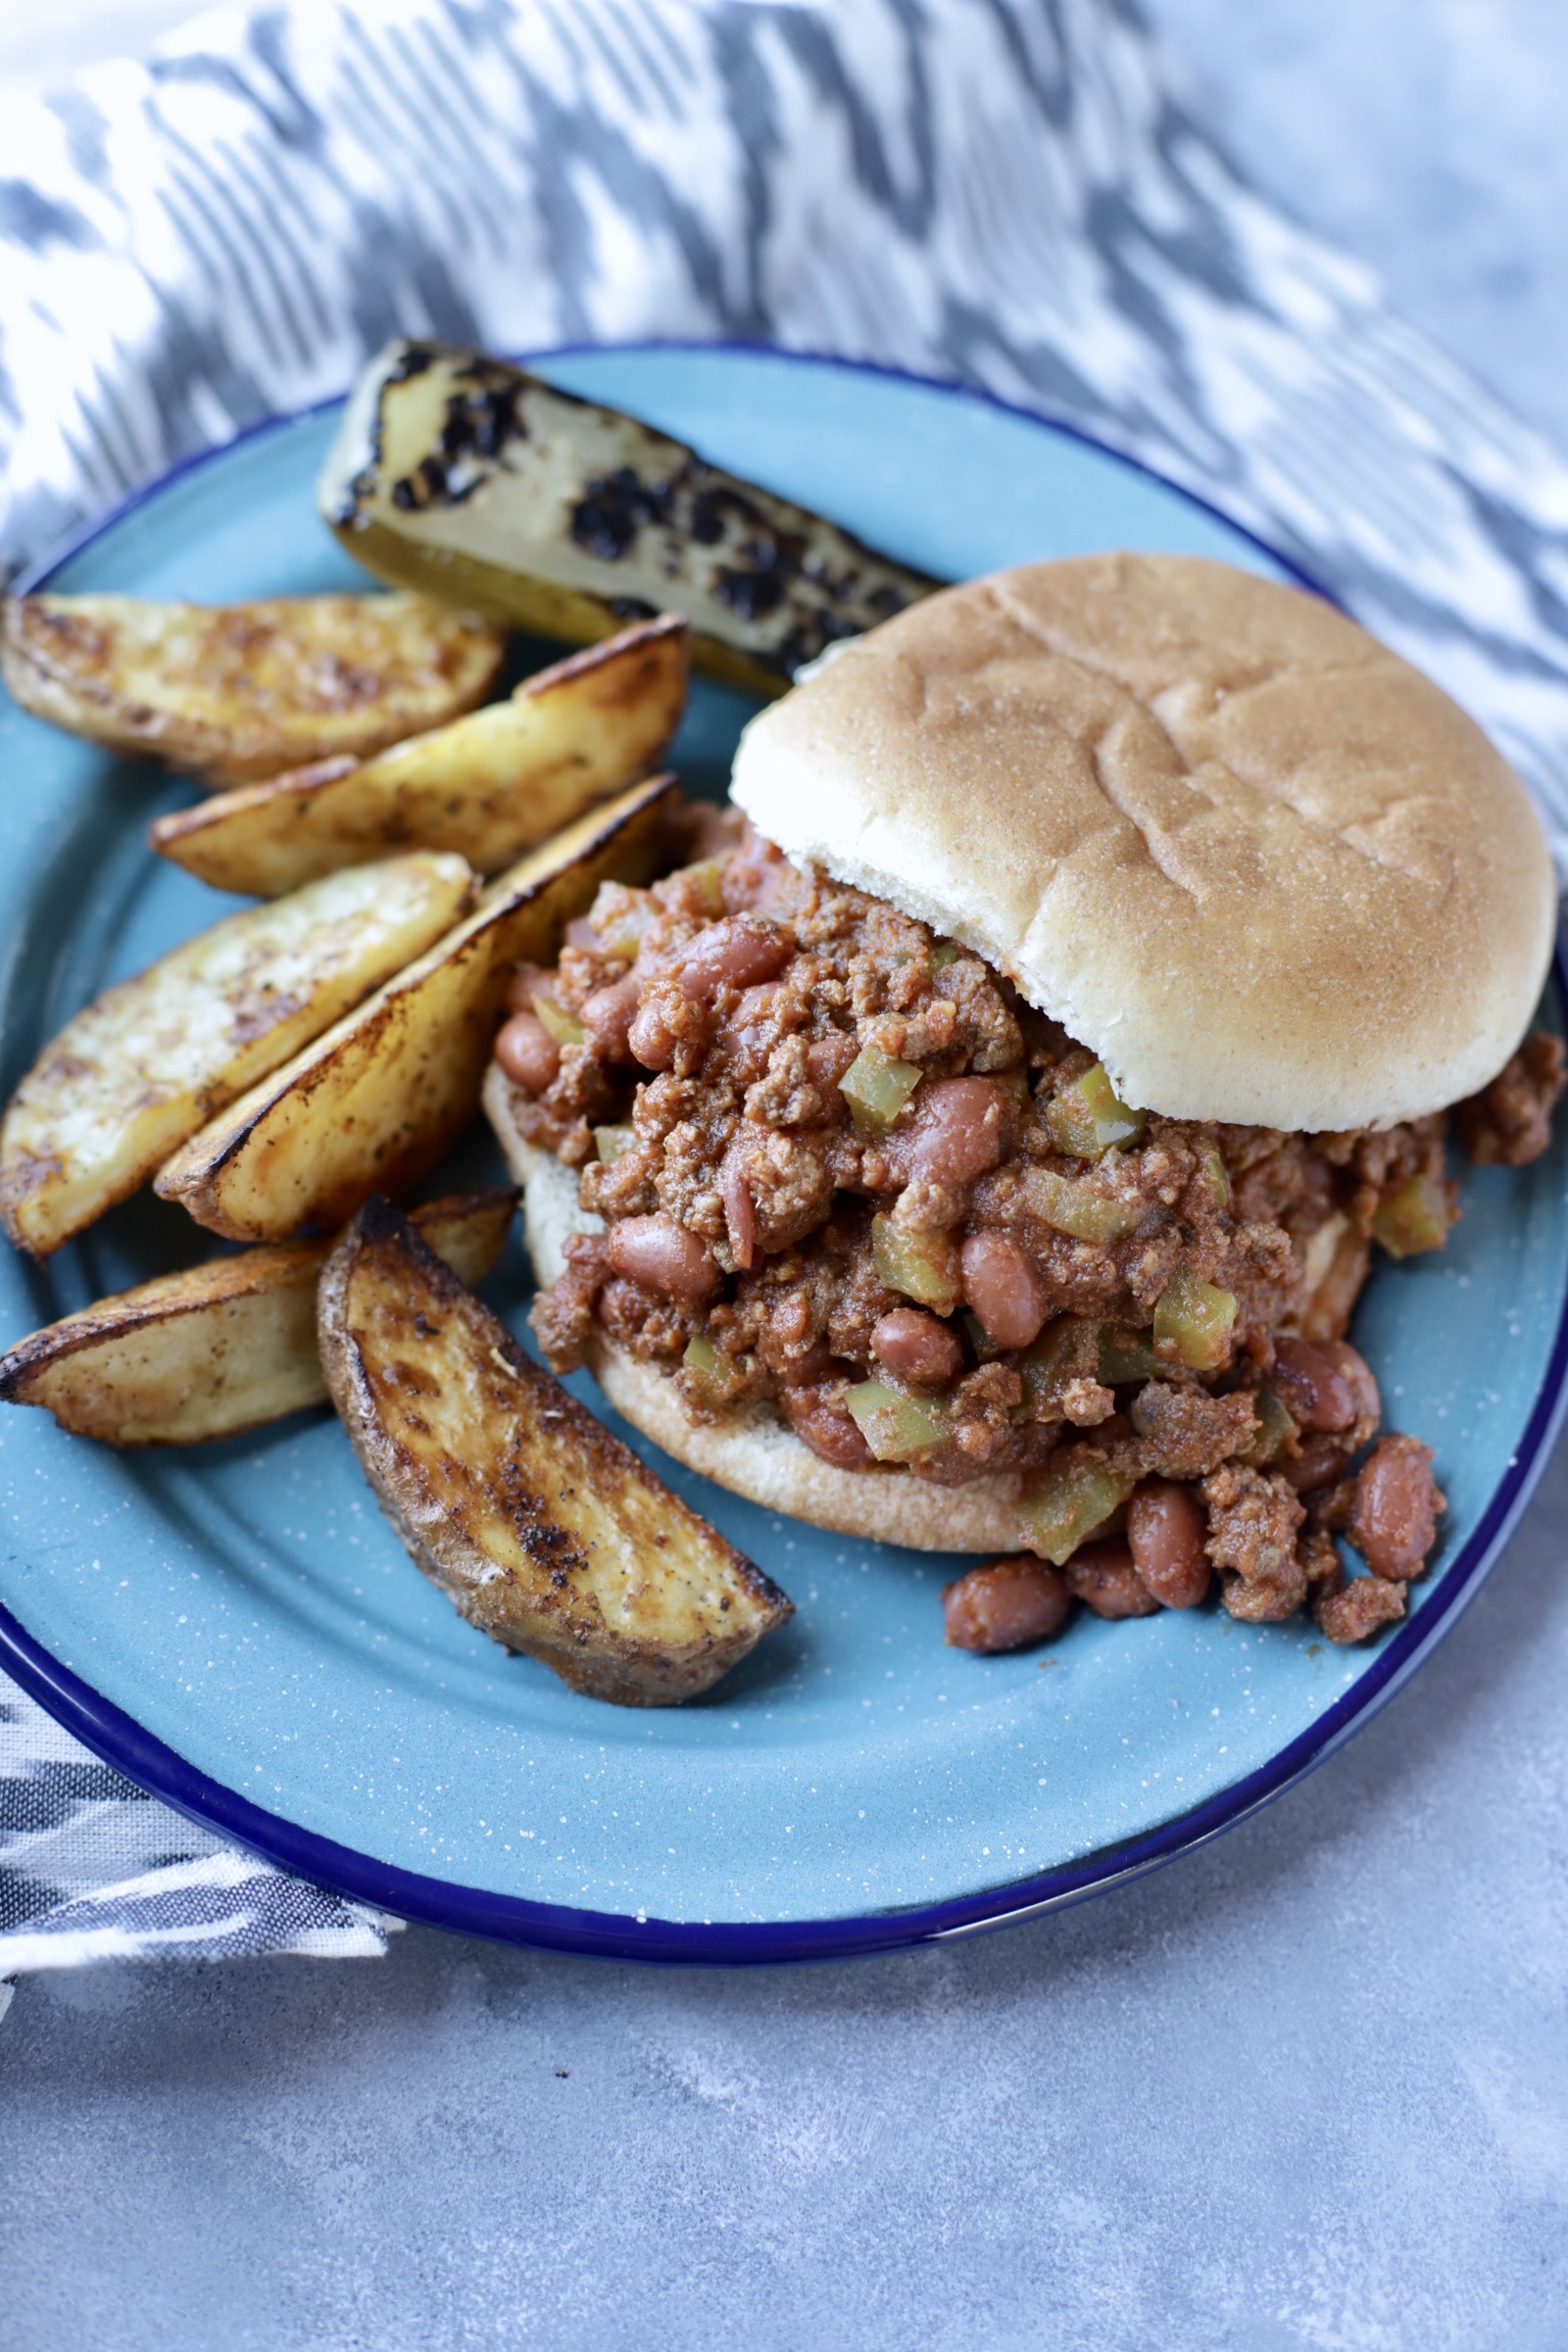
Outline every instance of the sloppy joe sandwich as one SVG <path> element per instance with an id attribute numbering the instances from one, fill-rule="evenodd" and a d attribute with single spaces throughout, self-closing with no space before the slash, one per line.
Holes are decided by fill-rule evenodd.
<path id="1" fill-rule="evenodd" d="M 1105 1617 L 1193 1604 L 1212 1586 L 1237 1617 L 1266 1622 L 1309 1606 L 1331 1640 L 1354 1641 L 1396 1616 L 1432 1549 L 1442 1499 L 1421 1436 L 1383 1432 L 1376 1376 L 1346 1336 L 1373 1258 L 1442 1248 L 1458 1204 L 1445 1162 L 1450 1110 L 1470 1159 L 1520 1163 L 1543 1150 L 1564 1071 L 1559 1042 L 1529 1027 L 1549 964 L 1556 893 L 1542 832 L 1523 789 L 1482 731 L 1429 680 L 1316 597 L 1211 562 L 1121 555 L 1035 564 L 939 593 L 836 652 L 746 729 L 728 808 L 691 807 L 670 871 L 646 890 L 605 883 L 553 968 L 518 968 L 485 1102 L 528 1200 L 539 1341 L 556 1369 L 590 1364 L 614 1406 L 670 1452 L 743 1494 L 826 1527 L 937 1550 L 1003 1554 L 949 1591 L 949 1640 L 993 1649 L 1051 1633 L 1076 1597 Z M 1359 1549 L 1367 1572 L 1347 1577 L 1337 1534 Z"/>

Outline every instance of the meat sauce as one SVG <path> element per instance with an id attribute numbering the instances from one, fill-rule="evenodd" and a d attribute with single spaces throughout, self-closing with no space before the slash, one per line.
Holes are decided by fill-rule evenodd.
<path id="1" fill-rule="evenodd" d="M 763 1399 L 826 1461 L 954 1486 L 1001 1471 L 1018 1472 L 1033 1550 L 971 1572 L 946 1594 L 949 1640 L 983 1649 L 1045 1637 L 1074 1597 L 1105 1617 L 1196 1604 L 1215 1578 L 1232 1615 L 1269 1622 L 1309 1606 L 1329 1640 L 1354 1642 L 1400 1613 L 1444 1508 L 1425 1446 L 1380 1433 L 1377 1382 L 1345 1335 L 1377 1244 L 1398 1256 L 1442 1246 L 1456 1212 L 1443 1114 L 1380 1131 L 1308 1135 L 1168 1119 L 1119 1102 L 1103 1067 L 981 958 L 882 901 L 790 864 L 731 810 L 689 809 L 690 861 L 646 891 L 605 883 L 553 968 L 519 967 L 496 1049 L 522 1134 L 582 1172 L 580 1198 L 606 1230 L 568 1242 L 566 1271 L 535 1303 L 534 1330 L 560 1372 L 585 1361 L 597 1329 L 669 1373 L 694 1418 L 719 1418 Z M 1560 1042 L 1538 1032 L 1457 1122 L 1471 1159 L 1517 1164 L 1544 1149 L 1564 1073 Z M 1368 1574 L 1346 1580 L 1335 1531 L 1362 1549 Z"/>

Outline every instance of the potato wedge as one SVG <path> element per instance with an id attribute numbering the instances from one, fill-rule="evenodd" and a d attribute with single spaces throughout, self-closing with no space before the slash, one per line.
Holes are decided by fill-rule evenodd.
<path id="1" fill-rule="evenodd" d="M 423 852 L 330 875 L 276 903 L 229 916 L 94 1001 L 56 1036 L 19 1086 L 0 1123 L 0 1221 L 14 1243 L 44 1256 L 144 1182 L 184 1140 L 449 930 L 470 902 L 474 879 L 462 858 Z"/>
<path id="2" fill-rule="evenodd" d="M 679 792 L 667 779 L 654 779 L 600 807 L 491 884 L 475 912 L 307 1049 L 237 1102 L 172 1156 L 155 1179 L 156 1192 L 184 1205 L 197 1222 L 243 1242 L 284 1240 L 303 1224 L 337 1225 L 372 1191 L 400 1192 L 433 1166 L 476 1110 L 512 964 L 524 956 L 553 961 L 566 922 L 589 906 L 602 878 L 642 881 L 656 872 Z"/>
<path id="3" fill-rule="evenodd" d="M 269 775 L 329 754 L 366 755 L 470 710 L 490 690 L 504 655 L 504 635 L 493 626 L 417 595 L 318 595 L 215 608 L 122 597 L 38 594 L 0 605 L 0 674 L 17 703 L 36 715 L 123 754 L 155 760 L 219 789 Z"/>
<path id="4" fill-rule="evenodd" d="M 21 1341 L 0 1358 L 0 1399 L 47 1407 L 61 1427 L 122 1449 L 193 1444 L 229 1438 L 328 1398 L 317 1346 L 317 1282 L 334 1242 L 248 1250 L 161 1278 L 102 1300 Z M 432 1250 L 469 1286 L 484 1278 L 500 1253 L 519 1197 L 514 1187 L 497 1187 L 431 1202 L 411 1211 L 411 1220 Z"/>
<path id="5" fill-rule="evenodd" d="M 319 511 L 352 556 L 379 576 L 517 625 L 575 640 L 603 638 L 631 618 L 664 609 L 687 614 L 695 664 L 765 696 L 783 692 L 798 668 L 838 639 L 866 630 L 942 584 L 879 553 L 805 508 L 712 466 L 689 448 L 620 412 L 564 393 L 516 366 L 439 343 L 394 341 L 363 372 L 318 485 Z"/>
<path id="6" fill-rule="evenodd" d="M 499 871 L 596 803 L 658 767 L 680 719 L 687 685 L 686 622 L 667 615 L 636 626 L 525 679 L 511 700 L 493 704 L 366 760 L 325 762 L 220 796 L 154 821 L 148 833 L 152 848 L 215 887 L 270 898 L 323 873 L 409 847 L 451 850 L 485 874 Z"/>
<path id="7" fill-rule="evenodd" d="M 522 1349 L 504 1325 L 472 1297 L 396 1210 L 379 1198 L 367 1202 L 330 1257 L 318 1288 L 319 1349 L 328 1389 L 368 1481 L 413 1558 L 480 1631 L 544 1662 L 578 1691 L 628 1706 L 673 1704 L 706 1690 L 793 1611 L 786 1594 L 684 1503 Z"/>

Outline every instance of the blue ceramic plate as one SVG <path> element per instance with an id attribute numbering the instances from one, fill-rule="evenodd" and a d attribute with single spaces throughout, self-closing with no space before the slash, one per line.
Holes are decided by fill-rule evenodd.
<path id="1" fill-rule="evenodd" d="M 65 1436 L 38 1410 L 0 1414 L 0 1660 L 89 1745 L 175 1806 L 293 1869 L 409 1916 L 526 1941 L 662 1959 L 774 1959 L 864 1951 L 963 1932 L 1090 1891 L 1173 1856 L 1278 1792 L 1365 1718 L 1431 1646 L 1495 1559 L 1544 1455 L 1563 1396 L 1568 1222 L 1562 1148 L 1528 1171 L 1465 1176 L 1465 1217 L 1445 1256 L 1379 1270 L 1355 1335 L 1380 1374 L 1391 1421 L 1433 1442 L 1450 1504 L 1442 1551 L 1408 1620 L 1364 1650 L 1334 1651 L 1305 1624 L 1250 1630 L 1213 1607 L 1112 1626 L 1080 1616 L 1051 1651 L 986 1660 L 943 1647 L 938 1589 L 962 1563 L 848 1542 L 756 1510 L 660 1459 L 664 1475 L 791 1592 L 799 1614 L 707 1700 L 672 1711 L 626 1712 L 587 1700 L 468 1630 L 406 1558 L 325 1411 L 216 1448 L 121 1456 Z M 569 387 L 622 404 L 933 571 L 958 577 L 1028 559 L 1112 546 L 1208 553 L 1280 577 L 1286 568 L 1188 497 L 1071 436 L 975 398 L 880 373 L 744 351 L 662 349 L 564 357 L 549 370 Z M 0 707 L 0 901 L 7 1090 L 52 1031 L 89 997 L 228 907 L 145 850 L 144 823 L 183 791 Z M 311 487 L 335 416 L 324 412 L 268 428 L 167 481 L 79 543 L 48 575 L 55 586 L 217 600 L 360 584 L 315 515 Z M 176 1212 L 147 1199 L 129 1204 L 40 1269 L 8 1252 L 0 1264 L 0 1337 L 6 1340 L 210 1247 Z M 720 790 L 746 698 L 700 683 L 676 756 L 690 777 Z M 487 1293 L 520 1331 L 527 1278 L 516 1248 Z"/>

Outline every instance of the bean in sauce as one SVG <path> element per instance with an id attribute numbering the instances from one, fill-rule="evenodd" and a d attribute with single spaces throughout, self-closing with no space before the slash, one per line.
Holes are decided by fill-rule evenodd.
<path id="1" fill-rule="evenodd" d="M 938 1317 L 916 1309 L 896 1309 L 881 1317 L 871 1331 L 871 1348 L 881 1365 L 897 1379 L 915 1386 L 946 1387 L 958 1376 L 963 1364 L 962 1348 L 955 1333 Z"/>
<path id="2" fill-rule="evenodd" d="M 1419 1574 L 1436 1537 L 1436 1521 L 1444 1501 L 1431 1473 L 1432 1449 L 1409 1437 L 1391 1436 L 1381 1439 L 1356 1478 L 1348 1535 L 1374 1574 L 1390 1581 L 1404 1581 Z"/>
<path id="3" fill-rule="evenodd" d="M 1147 1480 L 1132 1495 L 1127 1510 L 1127 1536 L 1131 1558 L 1143 1585 L 1166 1608 L 1184 1609 L 1199 1605 L 1208 1590 L 1212 1570 L 1206 1554 L 1207 1519 L 1200 1503 L 1185 1486 L 1171 1480 Z"/>
<path id="4" fill-rule="evenodd" d="M 943 1591 L 945 1637 L 948 1645 L 984 1653 L 1004 1652 L 1048 1640 L 1064 1623 L 1072 1604 L 1066 1580 L 1058 1569 L 1028 1554 L 1002 1557 L 971 1570 Z"/>
<path id="5" fill-rule="evenodd" d="M 989 1227 L 966 1237 L 960 1248 L 960 1266 L 965 1303 L 973 1310 L 993 1345 L 1003 1348 L 1029 1346 L 1045 1324 L 1048 1301 L 1036 1261 L 1009 1233 Z"/>
<path id="6" fill-rule="evenodd" d="M 722 1273 L 699 1238 L 665 1216 L 657 1214 L 626 1218 L 612 1225 L 606 1243 L 608 1262 L 614 1271 L 654 1293 L 688 1301 L 700 1301 L 713 1296 L 722 1282 Z"/>
<path id="7" fill-rule="evenodd" d="M 906 1132 L 905 1158 L 910 1173 L 947 1186 L 966 1183 L 996 1167 L 1002 1153 L 1002 1104 L 997 1087 L 984 1077 L 961 1077 L 925 1083 L 917 1100 L 915 1119 Z"/>
<path id="8" fill-rule="evenodd" d="M 509 1078 L 535 1094 L 546 1092 L 560 1073 L 561 1049 L 532 1010 L 521 1010 L 513 1013 L 498 1034 L 495 1049 L 496 1059 Z"/>
<path id="9" fill-rule="evenodd" d="M 1113 1539 L 1081 1546 L 1067 1561 L 1065 1575 L 1070 1592 L 1095 1614 L 1109 1621 L 1156 1614 L 1160 1605 L 1139 1576 L 1128 1543 Z"/>

